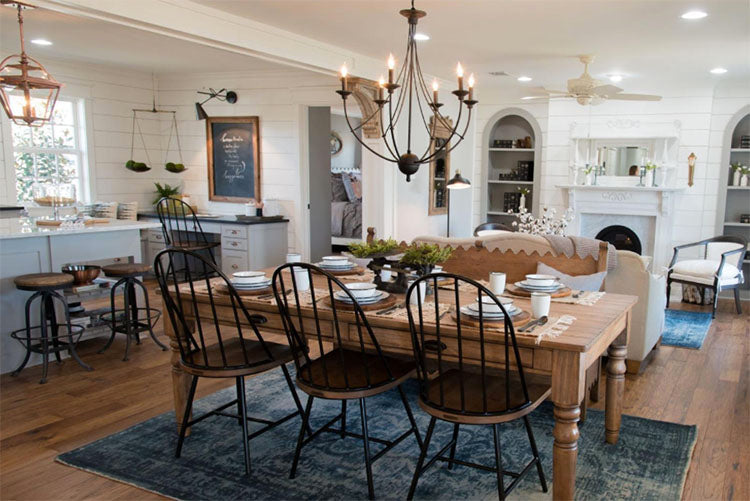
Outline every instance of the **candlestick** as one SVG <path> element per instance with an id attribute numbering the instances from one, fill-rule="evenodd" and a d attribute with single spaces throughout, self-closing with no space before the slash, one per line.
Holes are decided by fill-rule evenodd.
<path id="1" fill-rule="evenodd" d="M 459 91 L 463 91 L 463 78 L 464 72 L 463 68 L 459 62 L 457 66 L 456 73 L 457 73 L 458 81 L 458 89 Z"/>
<path id="2" fill-rule="evenodd" d="M 392 54 L 389 54 L 388 63 L 388 82 L 389 84 L 393 84 L 394 77 L 395 61 L 395 60 Z"/>
<path id="3" fill-rule="evenodd" d="M 347 91 L 347 78 L 348 70 L 346 64 L 343 64 L 340 71 L 341 76 L 340 81 L 341 79 L 341 90 L 343 91 Z"/>
<path id="4" fill-rule="evenodd" d="M 468 100 L 471 101 L 473 100 L 473 93 L 475 82 L 475 78 L 473 73 L 471 74 L 470 74 L 468 83 L 469 89 Z"/>
<path id="5" fill-rule="evenodd" d="M 385 82 L 383 76 L 381 75 L 378 82 L 378 100 L 383 100 L 384 98 L 384 88 Z"/>
<path id="6" fill-rule="evenodd" d="M 437 80 L 433 79 L 432 85 L 433 95 L 433 104 L 438 104 L 438 97 L 439 85 Z"/>

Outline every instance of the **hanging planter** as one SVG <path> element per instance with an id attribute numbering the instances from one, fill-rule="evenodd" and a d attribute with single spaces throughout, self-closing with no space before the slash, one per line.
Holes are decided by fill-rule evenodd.
<path id="1" fill-rule="evenodd" d="M 135 162 L 134 160 L 130 160 L 125 163 L 126 168 L 132 171 L 137 172 L 145 172 L 152 169 L 142 162 Z"/>
<path id="2" fill-rule="evenodd" d="M 125 167 L 130 170 L 136 172 L 145 172 L 151 170 L 149 166 L 151 163 L 144 137 L 136 114 L 140 111 L 145 111 L 150 112 L 153 110 L 144 110 L 132 109 L 133 114 L 131 130 L 131 138 L 130 159 L 126 162 Z M 137 128 L 143 148 L 148 163 L 141 162 L 134 160 L 134 154 L 135 134 Z M 154 106 L 153 112 L 157 111 Z"/>
<path id="3" fill-rule="evenodd" d="M 180 141 L 175 112 L 172 112 L 172 122 L 170 128 L 170 132 L 167 147 L 165 153 L 165 169 L 170 172 L 175 173 L 180 173 L 186 170 L 183 161 Z M 166 162 L 167 156 L 168 158 L 173 134 L 174 134 L 176 141 L 177 151 L 179 158 L 179 163 L 170 162 Z"/>

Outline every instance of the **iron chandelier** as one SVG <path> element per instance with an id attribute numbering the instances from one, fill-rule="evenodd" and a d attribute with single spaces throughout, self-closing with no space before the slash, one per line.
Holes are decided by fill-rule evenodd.
<path id="1" fill-rule="evenodd" d="M 363 118 L 359 126 L 353 128 L 347 110 L 347 99 L 352 93 L 347 86 L 348 71 L 345 65 L 341 68 L 341 89 L 336 91 L 342 98 L 345 117 L 350 131 L 363 147 L 384 160 L 396 163 L 408 182 L 421 164 L 427 163 L 442 152 L 450 152 L 463 140 L 469 125 L 473 106 L 479 102 L 473 99 L 474 77 L 472 73 L 468 80 L 468 90 L 464 88 L 464 70 L 459 62 L 457 69 L 458 88 L 452 92 L 460 103 L 455 126 L 452 125 L 450 119 L 442 115 L 438 109 L 444 104 L 439 102 L 439 86 L 437 80 L 432 81 L 432 93 L 425 82 L 418 56 L 415 37 L 418 20 L 426 15 L 425 11 L 415 9 L 413 0 L 410 9 L 401 9 L 400 14 L 408 19 L 409 26 L 407 47 L 404 63 L 395 78 L 395 60 L 391 54 L 388 60 L 388 79 L 380 78 L 377 89 L 378 95 L 373 101 L 378 107 L 370 116 Z M 381 137 L 385 145 L 386 155 L 376 152 L 362 140 L 356 131 L 379 117 Z M 413 120 L 418 125 L 420 119 L 430 138 L 430 143 L 425 151 L 419 156 L 412 151 Z M 396 126 L 404 114 L 407 118 L 407 137 L 405 153 L 396 140 Z M 437 127 L 449 130 L 447 140 L 440 144 L 435 143 L 435 132 Z M 464 107 L 468 109 L 463 131 L 459 132 Z M 451 139 L 458 138 L 450 147 Z M 427 116 L 433 116 L 432 120 L 428 120 Z"/>

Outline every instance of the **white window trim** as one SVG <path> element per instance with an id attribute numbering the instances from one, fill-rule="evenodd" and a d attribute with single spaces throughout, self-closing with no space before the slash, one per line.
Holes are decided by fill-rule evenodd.
<path id="1" fill-rule="evenodd" d="M 77 154 L 79 163 L 79 182 L 81 189 L 78 198 L 80 202 L 89 203 L 96 200 L 96 181 L 93 166 L 95 165 L 94 156 L 92 99 L 73 95 L 60 95 L 58 100 L 73 101 L 76 126 L 76 146 L 75 150 L 60 148 L 43 149 L 49 153 Z M 4 154 L 5 195 L 6 204 L 17 205 L 15 161 L 15 153 L 28 151 L 37 153 L 40 149 L 23 147 L 13 148 L 12 123 L 8 117 L 2 112 L 2 138 Z"/>

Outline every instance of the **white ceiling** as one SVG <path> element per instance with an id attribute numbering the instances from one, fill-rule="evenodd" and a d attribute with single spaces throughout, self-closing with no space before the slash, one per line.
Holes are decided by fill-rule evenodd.
<path id="1" fill-rule="evenodd" d="M 24 30 L 28 53 L 43 62 L 45 56 L 62 60 L 100 64 L 141 71 L 164 73 L 231 71 L 277 69 L 286 67 L 249 56 L 243 55 L 96 19 L 71 16 L 43 9 L 33 9 L 24 13 Z M 19 50 L 18 28 L 15 8 L 1 7 L 0 12 L 0 55 L 4 57 Z M 42 38 L 53 42 L 53 46 L 37 46 L 28 42 L 36 38 Z"/>
<path id="2" fill-rule="evenodd" d="M 416 7 L 428 12 L 417 28 L 432 37 L 431 41 L 420 43 L 420 57 L 426 72 L 448 77 L 459 60 L 486 85 L 505 80 L 505 84 L 562 88 L 566 79 L 580 75 L 582 67 L 574 56 L 586 53 L 598 55 L 590 73 L 601 78 L 612 73 L 624 74 L 626 78 L 619 85 L 629 90 L 660 92 L 658 84 L 681 82 L 710 85 L 725 79 L 750 79 L 750 2 L 746 0 L 524 0 L 416 0 Z M 202 4 L 349 49 L 355 52 L 385 60 L 390 50 L 399 58 L 405 50 L 407 23 L 397 12 L 410 5 L 407 0 L 193 0 Z M 490 71 L 505 71 L 512 74 L 533 76 L 533 82 L 521 84 L 507 78 L 489 76 Z M 688 21 L 680 18 L 681 13 L 698 8 L 710 14 L 704 20 Z M 724 76 L 710 75 L 709 69 L 721 65 L 730 71 Z"/>

